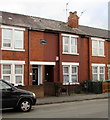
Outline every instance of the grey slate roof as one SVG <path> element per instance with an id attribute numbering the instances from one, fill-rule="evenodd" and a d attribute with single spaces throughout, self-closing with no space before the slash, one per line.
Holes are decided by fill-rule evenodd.
<path id="1" fill-rule="evenodd" d="M 107 35 L 108 31 L 106 30 L 105 30 L 94 28 L 83 26 L 78 27 L 80 28 L 73 28 L 69 27 L 67 23 L 59 21 L 58 21 L 47 19 L 31 16 L 24 15 L 12 13 L 6 12 L 0 12 L 0 16 L 2 16 L 2 19 L 0 19 L 0 23 L 4 25 L 7 25 L 16 26 L 30 28 L 33 30 L 46 31 L 46 30 L 49 31 L 60 32 L 71 33 L 81 35 L 86 35 L 93 36 L 97 37 L 108 38 L 108 33 Z"/>
<path id="2" fill-rule="evenodd" d="M 91 36 L 94 36 L 98 37 L 99 36 L 103 38 L 108 38 L 108 30 L 107 30 L 96 28 L 85 26 L 81 26 L 80 24 L 79 29 L 80 29 L 86 33 L 87 34 Z"/>

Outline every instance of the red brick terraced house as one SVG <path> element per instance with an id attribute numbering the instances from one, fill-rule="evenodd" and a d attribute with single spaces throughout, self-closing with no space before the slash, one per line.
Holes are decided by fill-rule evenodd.
<path id="1" fill-rule="evenodd" d="M 82 82 L 87 80 L 100 81 L 104 81 L 110 79 L 110 41 L 108 35 L 108 30 L 101 29 L 84 26 L 79 25 L 78 22 L 79 19 L 76 12 L 70 12 L 67 23 L 64 22 L 47 19 L 37 17 L 18 14 L 5 12 L 0 12 L 0 78 L 7 80 L 8 82 L 12 83 L 16 86 L 20 85 L 24 86 L 31 85 L 38 85 L 43 84 L 46 82 L 61 82 L 65 85 L 70 85 L 74 88 L 75 85 L 79 85 Z"/>

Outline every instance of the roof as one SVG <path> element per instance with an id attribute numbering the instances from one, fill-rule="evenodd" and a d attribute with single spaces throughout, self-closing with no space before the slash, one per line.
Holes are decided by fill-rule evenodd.
<path id="1" fill-rule="evenodd" d="M 85 26 L 81 26 L 81 25 L 78 27 L 88 35 L 93 36 L 104 38 L 108 38 L 108 32 L 110 31 L 107 30 L 96 28 Z"/>
<path id="2" fill-rule="evenodd" d="M 105 30 L 94 28 L 83 26 L 78 27 L 80 28 L 73 28 L 69 27 L 67 23 L 60 21 L 53 20 L 47 19 L 42 18 L 38 17 L 23 15 L 14 13 L 4 12 L 0 12 L 0 16 L 3 16 L 1 17 L 0 18 L 0 23 L 4 25 L 16 26 L 20 27 L 24 27 L 34 30 L 45 31 L 49 31 L 60 32 L 71 33 L 79 35 L 84 35 L 93 36 L 97 37 L 108 38 L 107 32 L 109 31 Z"/>

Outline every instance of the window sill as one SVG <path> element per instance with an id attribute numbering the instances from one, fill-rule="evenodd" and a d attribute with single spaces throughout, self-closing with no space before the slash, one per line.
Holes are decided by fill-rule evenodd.
<path id="1" fill-rule="evenodd" d="M 92 57 L 107 57 L 105 56 L 98 56 L 92 55 Z"/>
<path id="2" fill-rule="evenodd" d="M 12 51 L 26 51 L 23 49 L 11 49 L 1 48 L 1 50 Z"/>
<path id="3" fill-rule="evenodd" d="M 79 85 L 81 83 L 77 82 L 75 83 L 63 83 L 63 85 Z"/>
<path id="4" fill-rule="evenodd" d="M 64 53 L 64 52 L 61 54 L 66 55 L 79 55 L 79 53 Z"/>

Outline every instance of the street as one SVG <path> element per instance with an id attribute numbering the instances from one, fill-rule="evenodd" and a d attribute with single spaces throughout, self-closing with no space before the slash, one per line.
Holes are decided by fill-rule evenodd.
<path id="1" fill-rule="evenodd" d="M 98 99 L 96 100 L 92 100 L 76 102 L 72 102 L 56 104 L 39 105 L 34 106 L 30 112 L 26 113 L 16 112 L 12 109 L 4 110 L 3 111 L 2 117 L 5 118 L 108 118 L 108 99 Z"/>

